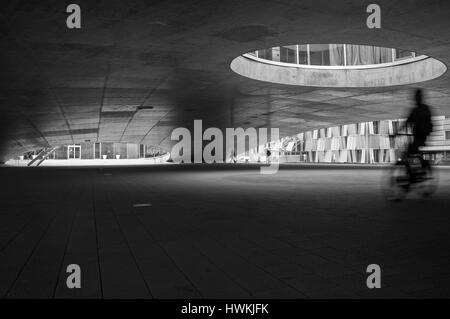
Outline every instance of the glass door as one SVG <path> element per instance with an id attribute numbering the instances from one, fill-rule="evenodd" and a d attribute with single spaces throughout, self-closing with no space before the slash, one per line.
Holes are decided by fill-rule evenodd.
<path id="1" fill-rule="evenodd" d="M 79 145 L 69 145 L 68 148 L 68 159 L 81 159 L 81 146 Z"/>

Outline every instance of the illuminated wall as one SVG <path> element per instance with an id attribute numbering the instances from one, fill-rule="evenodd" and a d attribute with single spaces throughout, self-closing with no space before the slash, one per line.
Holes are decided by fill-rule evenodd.
<path id="1" fill-rule="evenodd" d="M 251 149 L 246 156 L 241 156 L 240 160 L 259 161 L 265 161 L 264 149 L 269 148 L 272 154 L 272 159 L 282 162 L 343 163 L 388 163 L 396 160 L 408 144 L 410 137 L 404 136 L 392 137 L 404 123 L 404 119 L 365 122 L 336 126 L 303 132 L 296 135 L 283 138 L 261 147 L 259 152 Z M 450 154 L 450 119 L 443 116 L 433 117 L 433 131 L 429 137 L 423 150 L 432 152 L 432 159 L 444 158 Z"/>
<path id="2" fill-rule="evenodd" d="M 282 158 L 285 155 L 299 155 L 299 161 L 309 162 L 348 163 L 386 163 L 394 161 L 398 158 L 399 154 L 406 146 L 410 138 L 406 136 L 393 138 L 391 135 L 395 134 L 399 127 L 403 126 L 404 120 L 401 119 L 397 120 L 386 120 L 365 122 L 331 127 L 304 132 L 292 137 L 283 138 L 280 142 L 279 153 Z M 450 131 L 450 119 L 443 116 L 433 117 L 433 131 L 427 141 L 427 145 L 424 150 L 445 155 L 445 152 L 450 151 L 450 137 L 448 131 Z"/>

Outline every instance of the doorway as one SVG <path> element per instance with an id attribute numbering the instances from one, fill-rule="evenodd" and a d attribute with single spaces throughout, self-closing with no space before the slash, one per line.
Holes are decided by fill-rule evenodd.
<path id="1" fill-rule="evenodd" d="M 81 146 L 79 145 L 68 145 L 68 159 L 81 159 Z"/>

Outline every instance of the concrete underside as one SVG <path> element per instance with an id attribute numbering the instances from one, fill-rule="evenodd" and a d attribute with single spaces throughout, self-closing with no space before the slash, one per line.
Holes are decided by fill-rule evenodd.
<path id="1" fill-rule="evenodd" d="M 231 64 L 231 69 L 241 75 L 257 80 L 280 84 L 317 87 L 368 87 L 372 88 L 377 87 L 385 87 L 422 82 L 431 80 L 439 77 L 447 71 L 446 66 L 441 62 L 432 58 L 426 58 L 415 62 L 388 67 L 352 69 L 323 69 L 274 65 L 269 63 L 258 61 L 242 56 L 233 60 Z"/>
<path id="2" fill-rule="evenodd" d="M 413 196 L 398 204 L 384 201 L 381 191 L 382 168 L 285 165 L 277 175 L 261 175 L 257 165 L 229 165 L 218 166 L 172 165 L 154 167 L 54 168 L 22 169 L 7 168 L 0 170 L 0 179 L 9 186 L 2 190 L 0 204 L 0 297 L 66 297 L 223 298 L 269 297 L 278 298 L 336 297 L 450 297 L 450 251 L 449 212 L 450 170 L 440 168 L 440 188 L 432 199 L 423 200 Z M 82 268 L 82 289 L 67 290 L 65 267 L 73 262 Z M 380 264 L 382 271 L 382 289 L 369 290 L 366 286 L 366 266 L 373 263 Z"/>
<path id="3" fill-rule="evenodd" d="M 0 161 L 37 147 L 87 141 L 144 143 L 170 149 L 170 131 L 179 126 L 190 127 L 194 119 L 202 119 L 205 127 L 279 127 L 281 136 L 296 134 L 301 131 L 361 121 L 398 118 L 411 106 L 409 86 L 363 89 L 333 89 L 277 85 L 245 78 L 231 71 L 230 64 L 235 57 L 252 50 L 296 43 L 341 43 L 364 44 L 403 49 L 434 57 L 450 65 L 449 24 L 450 1 L 385 0 L 377 2 L 382 9 L 382 29 L 374 30 L 366 28 L 366 8 L 370 1 L 289 0 L 273 1 L 255 0 L 133 1 L 78 1 L 82 10 L 82 30 L 67 30 L 66 25 L 65 3 L 57 0 L 46 0 L 30 2 L 8 0 L 1 3 L 0 146 Z M 440 115 L 450 115 L 450 78 L 446 72 L 442 77 L 418 85 L 428 89 L 428 102 Z"/>

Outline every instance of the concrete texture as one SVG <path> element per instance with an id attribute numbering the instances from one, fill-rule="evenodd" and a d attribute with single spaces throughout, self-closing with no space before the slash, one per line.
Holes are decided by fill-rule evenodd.
<path id="1" fill-rule="evenodd" d="M 0 193 L 0 296 L 8 298 L 71 298 L 75 297 L 96 298 L 307 298 L 450 297 L 450 242 L 448 204 L 450 169 L 440 169 L 440 187 L 434 197 L 424 200 L 412 196 L 403 202 L 393 203 L 384 200 L 381 190 L 382 169 L 350 166 L 284 165 L 277 175 L 260 175 L 258 165 L 175 165 L 143 167 L 67 168 L 4 168 L 0 170 L 0 179 L 9 186 Z M 73 263 L 80 264 L 82 271 L 82 289 L 66 289 L 66 266 Z M 366 266 L 373 263 L 380 264 L 382 272 L 382 288 L 370 290 L 366 287 Z"/>
<path id="2" fill-rule="evenodd" d="M 231 64 L 232 70 L 241 75 L 257 80 L 280 84 L 308 86 L 313 87 L 360 87 L 364 88 L 369 87 L 385 87 L 419 83 L 437 78 L 444 74 L 447 70 L 446 66 L 441 62 L 433 58 L 429 57 L 415 62 L 387 67 L 351 69 L 328 69 L 297 67 L 290 67 L 275 65 L 268 63 L 260 62 L 246 57 L 240 56 L 233 60 Z"/>
<path id="3" fill-rule="evenodd" d="M 204 119 L 204 127 L 279 127 L 281 136 L 296 134 L 300 131 L 376 119 L 390 119 L 402 116 L 411 105 L 409 99 L 411 86 L 362 89 L 334 89 L 275 85 L 245 78 L 230 70 L 230 62 L 239 55 L 257 49 L 296 43 L 349 43 L 393 47 L 431 56 L 448 65 L 450 60 L 450 47 L 448 43 L 450 2 L 446 1 L 378 0 L 382 13 L 382 29 L 376 30 L 366 28 L 366 8 L 370 1 L 287 0 L 275 1 L 251 0 L 226 0 L 159 1 L 125 0 L 102 2 L 82 0 L 77 2 L 82 8 L 82 30 L 67 30 L 65 8 L 68 3 L 54 0 L 28 1 L 2 1 L 0 21 L 1 25 L 0 124 L 0 162 L 22 152 L 45 146 L 91 141 L 144 143 L 170 149 L 170 131 L 177 126 L 191 127 L 194 119 Z M 450 79 L 447 72 L 441 78 L 418 84 L 428 90 L 428 101 L 440 115 L 450 115 Z M 283 122 L 289 118 L 303 119 L 297 124 Z"/>

